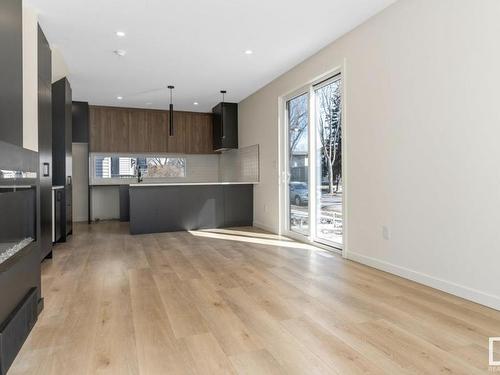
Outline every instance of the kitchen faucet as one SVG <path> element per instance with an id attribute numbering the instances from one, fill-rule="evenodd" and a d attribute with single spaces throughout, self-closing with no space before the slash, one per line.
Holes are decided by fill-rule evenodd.
<path id="1" fill-rule="evenodd" d="M 143 180 L 141 169 L 142 168 L 138 168 L 138 173 L 137 175 L 138 179 L 138 183 L 141 183 Z"/>

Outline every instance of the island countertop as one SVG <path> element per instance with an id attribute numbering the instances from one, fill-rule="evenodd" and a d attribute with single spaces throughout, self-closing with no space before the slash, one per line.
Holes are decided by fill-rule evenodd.
<path id="1" fill-rule="evenodd" d="M 155 183 L 144 182 L 142 183 L 129 184 L 130 187 L 135 187 L 168 186 L 187 186 L 194 185 L 192 186 L 207 185 L 254 185 L 259 183 L 257 182 L 175 182 Z"/>

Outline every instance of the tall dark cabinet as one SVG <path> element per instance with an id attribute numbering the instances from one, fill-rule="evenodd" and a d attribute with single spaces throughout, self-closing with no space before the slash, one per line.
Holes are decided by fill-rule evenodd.
<path id="1" fill-rule="evenodd" d="M 23 143 L 22 125 L 23 123 L 23 110 L 22 105 L 23 101 L 22 52 L 22 0 L 1 0 L 0 3 L 0 111 L 0 140 L 22 147 Z"/>
<path id="2" fill-rule="evenodd" d="M 0 252 L 8 258 L 0 263 L 0 374 L 5 375 L 32 329 L 43 306 L 43 299 L 41 295 L 41 282 L 40 263 L 38 214 L 39 210 L 39 184 L 38 177 L 5 178 L 0 172 Z M 0 169 L 14 171 L 37 172 L 39 166 L 38 153 L 23 148 L 23 91 L 22 34 L 22 0 L 0 0 Z M 13 255 L 5 252 L 11 247 L 11 243 L 16 243 L 23 247 Z M 22 239 L 29 238 L 35 241 L 23 245 Z"/>
<path id="3" fill-rule="evenodd" d="M 40 205 L 39 215 L 40 237 L 40 255 L 42 260 L 52 253 L 52 180 L 53 176 L 52 153 L 52 93 L 51 50 L 48 42 L 40 27 L 38 29 L 38 145 L 39 153 Z"/>
<path id="4" fill-rule="evenodd" d="M 61 241 L 65 241 L 72 232 L 72 92 L 71 87 L 67 78 L 63 78 L 52 84 L 52 120 L 53 118 L 52 141 L 53 173 L 53 186 L 64 186 L 64 192 L 61 203 Z"/>
<path id="5" fill-rule="evenodd" d="M 76 143 L 89 143 L 89 106 L 88 102 L 73 101 L 72 110 L 72 141 Z"/>
<path id="6" fill-rule="evenodd" d="M 228 149 L 234 149 L 238 148 L 238 103 L 232 103 L 222 102 L 215 106 L 212 111 L 213 113 L 213 149 L 216 151 L 222 151 Z"/>

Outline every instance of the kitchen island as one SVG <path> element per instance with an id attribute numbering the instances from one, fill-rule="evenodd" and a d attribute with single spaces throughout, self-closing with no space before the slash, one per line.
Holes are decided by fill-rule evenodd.
<path id="1" fill-rule="evenodd" d="M 189 230 L 243 226 L 251 226 L 253 222 L 253 182 L 211 182 L 207 183 L 147 183 L 129 184 L 129 204 L 130 234 L 156 233 Z"/>

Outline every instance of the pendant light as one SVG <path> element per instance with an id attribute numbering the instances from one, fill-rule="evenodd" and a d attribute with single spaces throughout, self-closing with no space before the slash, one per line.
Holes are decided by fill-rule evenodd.
<path id="1" fill-rule="evenodd" d="M 169 115 L 169 136 L 173 136 L 174 135 L 173 130 L 173 117 L 174 119 L 173 112 L 172 93 L 172 91 L 175 87 L 171 85 L 169 85 L 168 88 L 170 91 L 170 96 Z"/>
<path id="2" fill-rule="evenodd" d="M 225 138 L 224 131 L 224 114 L 223 110 L 225 98 L 225 94 L 228 92 L 225 90 L 221 90 L 220 93 L 222 94 L 221 111 L 221 138 L 223 139 Z"/>

